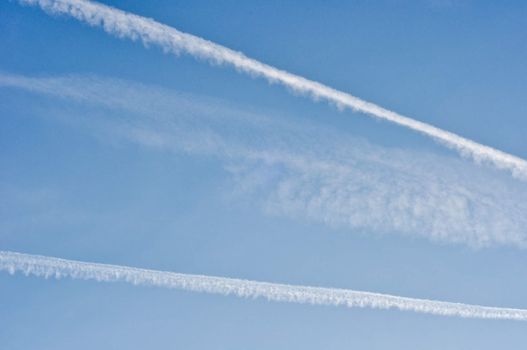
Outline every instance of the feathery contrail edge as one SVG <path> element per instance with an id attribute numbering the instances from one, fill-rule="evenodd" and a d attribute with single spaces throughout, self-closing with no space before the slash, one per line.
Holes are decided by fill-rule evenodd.
<path id="1" fill-rule="evenodd" d="M 244 298 L 264 298 L 271 301 L 317 305 L 340 306 L 380 309 L 395 309 L 444 316 L 453 316 L 469 318 L 513 320 L 527 321 L 527 310 L 521 309 L 491 307 L 458 303 L 411 298 L 345 289 L 314 287 L 283 284 L 229 278 L 167 272 L 122 266 L 76 261 L 38 255 L 33 255 L 7 251 L 0 251 L 0 271 L 6 271 L 12 274 L 19 272 L 29 275 L 47 278 L 51 277 L 58 278 L 66 277 L 83 280 L 93 280 L 101 282 L 124 282 L 136 285 L 159 287 L 212 294 L 231 295 Z"/>

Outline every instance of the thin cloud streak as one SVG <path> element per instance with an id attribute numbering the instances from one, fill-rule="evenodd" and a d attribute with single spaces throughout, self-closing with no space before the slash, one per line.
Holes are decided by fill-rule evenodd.
<path id="1" fill-rule="evenodd" d="M 54 14 L 64 14 L 95 27 L 101 27 L 108 33 L 118 37 L 141 41 L 146 45 L 154 44 L 160 46 L 164 51 L 176 54 L 183 52 L 198 58 L 217 64 L 231 65 L 238 71 L 266 79 L 270 82 L 283 85 L 298 93 L 304 94 L 315 100 L 323 99 L 341 108 L 347 108 L 395 123 L 429 136 L 464 156 L 472 158 L 477 162 L 487 162 L 501 169 L 507 169 L 517 178 L 527 181 L 527 161 L 523 159 L 430 125 L 399 114 L 354 96 L 319 83 L 271 66 L 250 58 L 241 53 L 193 35 L 182 32 L 174 28 L 146 18 L 95 2 L 84 0 L 19 0 L 21 4 L 37 5 L 47 12 Z"/>
<path id="2" fill-rule="evenodd" d="M 345 289 L 314 287 L 264 282 L 230 278 L 188 274 L 151 270 L 131 267 L 76 261 L 44 256 L 5 251 L 0 251 L 0 271 L 6 271 L 12 274 L 20 272 L 26 275 L 48 278 L 70 278 L 80 280 L 92 280 L 100 282 L 122 282 L 136 285 L 165 288 L 212 294 L 230 295 L 242 298 L 263 298 L 270 301 L 302 304 L 382 309 L 394 309 L 435 315 L 485 319 L 527 321 L 527 310 L 521 309 L 492 307 L 404 297 Z"/>

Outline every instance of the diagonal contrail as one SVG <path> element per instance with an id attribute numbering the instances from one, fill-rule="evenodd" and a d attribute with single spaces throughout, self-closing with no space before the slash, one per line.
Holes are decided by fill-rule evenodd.
<path id="1" fill-rule="evenodd" d="M 343 289 L 314 287 L 281 284 L 220 277 L 176 273 L 104 264 L 83 262 L 43 256 L 4 251 L 0 251 L 0 271 L 7 271 L 12 274 L 16 272 L 47 278 L 51 277 L 60 278 L 65 277 L 84 280 L 93 280 L 101 282 L 124 282 L 138 285 L 159 287 L 214 294 L 229 295 L 246 298 L 264 298 L 271 301 L 317 305 L 341 306 L 382 309 L 394 309 L 445 316 L 453 316 L 469 318 L 516 320 L 527 321 L 527 310 L 522 309 L 502 308 L 420 299 Z"/>
<path id="2" fill-rule="evenodd" d="M 478 162 L 483 161 L 488 162 L 499 168 L 508 170 L 517 178 L 527 180 L 527 161 L 523 159 L 430 125 L 404 116 L 346 93 L 319 83 L 279 69 L 250 58 L 239 52 L 234 51 L 225 47 L 157 22 L 151 19 L 132 14 L 98 3 L 86 0 L 18 0 L 24 4 L 37 5 L 49 13 L 69 15 L 92 26 L 102 27 L 106 32 L 121 38 L 129 38 L 133 40 L 140 40 L 145 44 L 154 44 L 162 47 L 165 51 L 177 54 L 183 52 L 199 58 L 205 59 L 217 64 L 225 64 L 233 66 L 239 71 L 264 78 L 273 83 L 279 83 L 300 93 L 305 94 L 316 100 L 323 99 L 342 108 L 346 107 L 376 117 L 387 120 L 425 134 L 439 141 L 448 147 L 454 149 L 462 155 L 471 157 Z"/>

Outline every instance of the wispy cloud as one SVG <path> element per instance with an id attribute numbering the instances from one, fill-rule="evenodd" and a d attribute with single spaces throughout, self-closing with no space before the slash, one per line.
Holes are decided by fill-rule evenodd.
<path id="1" fill-rule="evenodd" d="M 393 309 L 445 316 L 487 319 L 527 321 L 527 310 L 520 309 L 492 307 L 404 297 L 345 289 L 327 288 L 292 285 L 219 277 L 178 273 L 143 269 L 130 267 L 68 260 L 58 258 L 4 251 L 0 251 L 0 271 L 6 271 L 12 274 L 20 272 L 26 275 L 48 278 L 67 278 L 105 282 L 122 282 L 137 285 L 166 288 L 213 294 L 228 295 L 244 298 L 264 298 L 271 301 L 316 305 L 339 306 L 380 309 Z"/>
<path id="2" fill-rule="evenodd" d="M 183 52 L 198 58 L 207 60 L 215 64 L 224 64 L 233 66 L 239 71 L 254 76 L 262 77 L 273 83 L 277 83 L 285 86 L 296 92 L 310 96 L 314 100 L 325 100 L 336 105 L 340 108 L 347 108 L 395 123 L 429 136 L 450 148 L 454 149 L 462 155 L 470 157 L 479 162 L 488 162 L 499 168 L 509 170 L 514 176 L 527 181 L 527 161 L 518 157 L 478 143 L 455 134 L 422 122 L 415 120 L 361 99 L 352 95 L 288 72 L 284 71 L 250 58 L 241 53 L 190 34 L 182 32 L 174 28 L 157 22 L 153 20 L 110 7 L 99 3 L 86 0 L 18 0 L 24 4 L 37 5 L 46 11 L 55 14 L 66 14 L 92 26 L 101 27 L 108 33 L 118 37 L 139 40 L 148 45 L 157 45 L 167 52 L 178 54 Z"/>
<path id="3" fill-rule="evenodd" d="M 170 90 L 120 80 L 78 76 L 43 78 L 24 77 L 0 73 L 0 84 L 62 99 L 62 104 L 75 103 L 81 107 L 60 112 L 61 103 L 54 103 L 53 114 L 63 113 L 69 120 L 87 118 L 82 127 L 112 141 L 131 142 L 159 150 L 219 158 L 233 176 L 242 195 L 258 199 L 266 212 L 350 229 L 354 231 L 417 236 L 440 242 L 460 243 L 472 246 L 507 245 L 521 247 L 527 246 L 527 202 L 527 189 L 524 183 L 502 178 L 495 172 L 451 158 L 422 152 L 381 147 L 329 128 L 304 122 L 301 126 L 284 118 L 271 118 L 211 99 L 178 93 Z"/>

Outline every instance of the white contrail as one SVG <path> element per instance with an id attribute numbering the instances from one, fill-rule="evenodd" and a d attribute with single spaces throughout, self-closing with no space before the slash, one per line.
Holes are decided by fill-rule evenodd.
<path id="1" fill-rule="evenodd" d="M 461 155 L 470 157 L 478 162 L 483 161 L 489 162 L 498 168 L 507 169 L 516 177 L 527 181 L 527 161 L 518 157 L 478 143 L 455 134 L 404 116 L 325 85 L 273 67 L 250 58 L 239 52 L 234 51 L 225 47 L 157 22 L 153 20 L 129 13 L 98 3 L 86 0 L 18 0 L 25 4 L 38 5 L 47 12 L 58 14 L 66 14 L 91 25 L 101 27 L 107 32 L 121 38 L 139 39 L 145 44 L 156 44 L 168 52 L 177 53 L 184 52 L 196 57 L 212 61 L 217 64 L 226 64 L 234 66 L 238 70 L 256 76 L 263 77 L 273 83 L 279 83 L 297 92 L 305 94 L 316 100 L 323 99 L 335 104 L 341 108 L 347 107 L 409 128 L 430 136 L 444 144 L 448 147 L 457 150 Z"/>
<path id="2" fill-rule="evenodd" d="M 229 295 L 247 298 L 264 298 L 271 301 L 320 305 L 340 306 L 383 309 L 396 309 L 445 316 L 454 316 L 470 318 L 517 320 L 527 321 L 527 309 L 499 308 L 430 300 L 409 298 L 383 294 L 341 289 L 289 285 L 229 278 L 185 274 L 103 264 L 83 262 L 43 256 L 4 251 L 0 251 L 0 270 L 7 271 L 12 274 L 16 272 L 48 278 L 53 277 L 58 278 L 67 277 L 75 279 L 92 280 L 103 282 L 125 282 L 137 285 L 151 286 L 214 294 Z"/>

